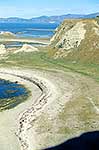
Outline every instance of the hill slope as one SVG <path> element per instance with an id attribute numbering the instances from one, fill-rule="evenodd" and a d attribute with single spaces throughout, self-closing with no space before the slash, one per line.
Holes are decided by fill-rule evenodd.
<path id="1" fill-rule="evenodd" d="M 57 50 L 55 51 L 54 55 L 54 58 L 63 57 L 67 57 L 65 58 L 71 60 L 76 61 L 91 62 L 98 63 L 99 61 L 99 26 L 97 22 L 97 20 L 93 19 L 80 19 L 76 20 L 65 20 L 61 25 L 56 31 L 56 33 L 51 40 L 51 47 Z"/>

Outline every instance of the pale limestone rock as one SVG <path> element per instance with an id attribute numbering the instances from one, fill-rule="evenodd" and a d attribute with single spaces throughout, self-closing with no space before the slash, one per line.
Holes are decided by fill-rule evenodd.
<path id="1" fill-rule="evenodd" d="M 25 44 L 21 47 L 23 48 L 19 48 L 21 49 L 15 51 L 14 53 L 25 52 L 32 52 L 39 51 L 38 48 L 35 47 L 27 44 Z"/>
<path id="2" fill-rule="evenodd" d="M 56 47 L 59 47 L 64 49 L 67 50 L 74 48 L 79 46 L 81 42 L 85 37 L 86 30 L 84 28 L 84 23 L 80 22 L 76 23 L 76 25 L 66 32 L 64 34 L 62 37 L 62 38 L 56 45 Z"/>
<path id="3" fill-rule="evenodd" d="M 12 36 L 17 36 L 13 33 L 8 31 L 4 32 L 6 31 L 2 31 L 1 30 L 0 35 L 5 36 L 9 36 L 7 37 Z"/>
<path id="4" fill-rule="evenodd" d="M 1 44 L 0 47 L 0 55 L 5 54 L 6 54 L 7 51 L 6 50 L 5 45 Z"/>

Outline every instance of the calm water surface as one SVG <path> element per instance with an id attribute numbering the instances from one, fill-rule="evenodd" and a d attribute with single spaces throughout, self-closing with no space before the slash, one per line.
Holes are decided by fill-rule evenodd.
<path id="1" fill-rule="evenodd" d="M 4 99 L 9 98 L 18 97 L 24 95 L 28 94 L 27 93 L 27 91 L 25 87 L 17 83 L 11 82 L 4 80 L 0 79 L 0 99 Z"/>

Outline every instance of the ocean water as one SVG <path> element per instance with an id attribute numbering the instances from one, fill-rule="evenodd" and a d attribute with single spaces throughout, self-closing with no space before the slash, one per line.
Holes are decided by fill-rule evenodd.
<path id="1" fill-rule="evenodd" d="M 53 36 L 54 32 L 54 31 L 58 26 L 58 24 L 51 23 L 47 24 L 41 24 L 25 23 L 0 23 L 0 31 L 9 31 L 14 33 L 19 37 L 26 37 L 41 38 L 47 38 Z"/>

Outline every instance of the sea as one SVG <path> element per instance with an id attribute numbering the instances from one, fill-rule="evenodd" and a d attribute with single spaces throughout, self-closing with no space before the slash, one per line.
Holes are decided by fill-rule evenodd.
<path id="1" fill-rule="evenodd" d="M 9 31 L 16 34 L 16 36 L 21 37 L 25 37 L 29 38 L 27 37 L 34 38 L 49 38 L 53 36 L 55 30 L 58 26 L 58 24 L 52 23 L 44 23 L 46 24 L 41 23 L 37 24 L 31 23 L 0 23 L 0 31 Z"/>

